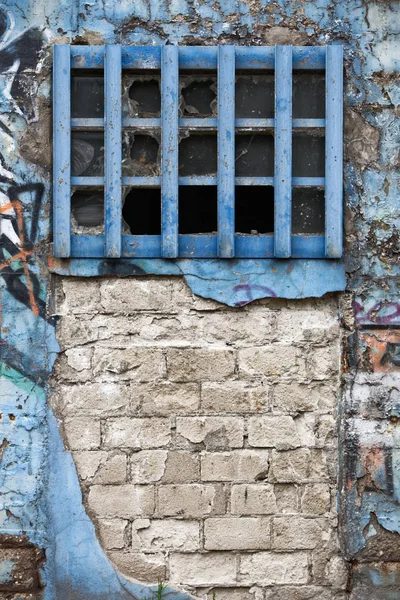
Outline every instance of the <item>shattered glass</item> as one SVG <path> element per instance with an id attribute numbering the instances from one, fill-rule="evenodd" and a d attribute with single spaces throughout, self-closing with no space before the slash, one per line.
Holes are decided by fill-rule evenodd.
<path id="1" fill-rule="evenodd" d="M 155 176 L 160 174 L 160 146 L 159 135 L 142 132 L 138 133 L 126 130 L 123 134 L 123 139 L 122 152 L 123 156 L 122 165 L 122 172 L 123 176 Z"/>
<path id="2" fill-rule="evenodd" d="M 104 136 L 103 132 L 97 131 L 73 131 L 71 138 L 71 174 L 73 177 L 90 176 L 101 176 L 104 172 Z"/>
<path id="3" fill-rule="evenodd" d="M 72 118 L 103 118 L 104 114 L 104 78 L 99 76 L 91 75 L 80 76 L 76 75 L 72 77 L 72 89 L 71 114 Z"/>
<path id="4" fill-rule="evenodd" d="M 310 133 L 294 133 L 293 138 L 292 163 L 292 172 L 294 177 L 324 177 L 325 173 L 325 136 L 317 135 Z"/>
<path id="5" fill-rule="evenodd" d="M 104 213 L 104 199 L 102 191 L 92 190 L 77 190 L 72 194 L 71 203 L 71 221 L 73 233 L 98 234 L 103 233 Z"/>
<path id="6" fill-rule="evenodd" d="M 294 188 L 292 192 L 292 232 L 295 234 L 323 234 L 325 229 L 325 196 L 324 191 L 313 188 Z"/>
<path id="7" fill-rule="evenodd" d="M 198 76 L 194 77 L 190 76 L 182 76 L 180 82 L 181 95 L 180 100 L 180 112 L 183 117 L 198 117 L 196 118 L 212 117 L 217 115 L 217 84 L 216 77 L 206 76 L 202 78 Z"/>
<path id="8" fill-rule="evenodd" d="M 217 169 L 217 138 L 215 134 L 192 134 L 187 137 L 182 139 L 179 144 L 179 173 L 181 176 L 202 175 L 216 175 Z"/>
<path id="9" fill-rule="evenodd" d="M 235 153 L 235 173 L 237 177 L 266 177 L 274 175 L 274 139 L 272 135 L 256 134 L 236 134 Z"/>

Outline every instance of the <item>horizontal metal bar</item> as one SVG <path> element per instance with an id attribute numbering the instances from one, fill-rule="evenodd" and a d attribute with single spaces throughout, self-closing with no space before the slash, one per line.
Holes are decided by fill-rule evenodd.
<path id="1" fill-rule="evenodd" d="M 144 176 L 142 177 L 122 177 L 122 186 L 141 187 L 161 187 L 161 177 L 153 176 Z M 178 182 L 180 186 L 210 186 L 217 185 L 217 176 L 186 176 L 184 177 L 179 177 Z M 274 177 L 235 177 L 235 185 L 240 186 L 274 186 Z M 325 177 L 292 177 L 292 186 L 297 187 L 325 187 Z M 71 182 L 72 186 L 79 187 L 96 187 L 104 185 L 104 177 L 72 177 Z"/>
<path id="2" fill-rule="evenodd" d="M 161 46 L 122 46 L 122 69 L 136 69 L 159 70 L 161 66 Z M 179 68 L 185 70 L 217 70 L 217 46 L 191 46 L 187 47 L 179 47 Z M 273 69 L 275 64 L 274 47 L 270 46 L 246 47 L 235 47 L 235 57 L 236 69 L 246 70 Z M 73 45 L 71 49 L 71 67 L 81 69 L 104 69 L 104 46 L 83 46 Z M 299 47 L 293 46 L 293 69 L 325 69 L 325 56 L 326 50 L 324 46 L 316 46 L 312 47 L 306 46 Z"/>
<path id="3" fill-rule="evenodd" d="M 275 119 L 269 119 L 239 118 L 235 120 L 235 129 L 270 129 L 275 127 Z M 179 127 L 190 129 L 217 129 L 217 118 L 186 118 L 179 119 Z M 122 126 L 127 128 L 146 129 L 161 128 L 161 118 L 124 118 L 122 121 Z M 71 128 L 88 129 L 100 129 L 104 127 L 104 119 L 100 118 L 75 118 L 71 120 Z M 325 119 L 293 119 L 293 128 L 325 128 L 326 123 Z"/>
<path id="4" fill-rule="evenodd" d="M 274 234 L 260 235 L 235 234 L 235 258 L 269 258 L 273 256 L 274 246 Z M 217 235 L 201 234 L 197 235 L 178 235 L 179 258 L 217 258 Z M 142 235 L 130 236 L 122 236 L 122 257 L 129 258 L 159 258 L 161 254 L 161 235 Z M 312 235 L 306 236 L 292 235 L 292 258 L 324 258 L 325 246 L 325 236 Z M 75 258 L 104 258 L 104 236 L 83 235 L 81 236 L 71 236 L 71 256 Z"/>

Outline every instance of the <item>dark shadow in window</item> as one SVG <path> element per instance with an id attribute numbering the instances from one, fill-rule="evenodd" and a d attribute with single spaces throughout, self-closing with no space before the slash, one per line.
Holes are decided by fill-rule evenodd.
<path id="1" fill-rule="evenodd" d="M 323 234 L 325 229 L 325 224 L 324 220 L 325 212 L 325 197 L 324 190 L 320 190 L 315 188 L 294 188 L 292 192 L 292 232 L 295 234 Z"/>
<path id="2" fill-rule="evenodd" d="M 217 231 L 217 186 L 179 186 L 179 234 L 209 233 Z"/>
<path id="3" fill-rule="evenodd" d="M 216 175 L 217 170 L 217 139 L 216 135 L 197 135 L 193 134 L 188 137 L 181 140 L 179 146 L 179 175 L 184 176 Z"/>
<path id="4" fill-rule="evenodd" d="M 161 190 L 158 188 L 132 188 L 126 196 L 122 211 L 123 218 L 129 227 L 132 235 L 160 235 L 161 231 Z"/>
<path id="5" fill-rule="evenodd" d="M 250 233 L 257 234 L 272 233 L 274 230 L 274 188 L 271 186 L 236 186 L 235 191 L 235 231 L 241 233 Z"/>
<path id="6" fill-rule="evenodd" d="M 76 221 L 77 225 L 83 227 L 97 227 L 103 225 L 104 215 L 104 201 L 103 192 L 83 190 L 75 191 L 71 198 L 71 212 Z"/>

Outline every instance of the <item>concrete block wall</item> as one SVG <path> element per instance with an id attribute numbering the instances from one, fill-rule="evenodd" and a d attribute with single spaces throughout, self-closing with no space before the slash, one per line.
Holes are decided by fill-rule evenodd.
<path id="1" fill-rule="evenodd" d="M 58 277 L 57 282 L 57 337 L 62 348 L 54 368 L 50 401 L 60 422 L 66 447 L 72 451 L 87 509 L 108 557 L 122 574 L 144 582 L 165 581 L 202 599 L 233 600 L 285 598 L 329 600 L 344 598 L 348 572 L 338 550 L 336 503 L 338 466 L 337 447 L 337 412 L 339 388 L 340 335 L 337 296 L 299 301 L 265 299 L 237 309 L 194 296 L 180 277 L 155 277 L 84 279 Z"/>

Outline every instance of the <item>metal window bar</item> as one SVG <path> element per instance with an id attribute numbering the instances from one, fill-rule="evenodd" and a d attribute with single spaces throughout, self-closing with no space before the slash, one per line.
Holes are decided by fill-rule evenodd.
<path id="1" fill-rule="evenodd" d="M 183 257 L 209 258 L 214 257 L 258 258 L 279 257 L 308 258 L 340 258 L 342 250 L 342 139 L 343 115 L 342 46 L 316 47 L 188 47 L 80 46 L 58 45 L 54 49 L 54 254 L 58 257 Z M 235 69 L 256 71 L 260 69 L 276 69 L 276 113 L 274 119 L 235 119 L 233 114 Z M 248 236 L 234 233 L 234 185 L 275 186 L 275 235 Z M 127 68 L 162 72 L 162 118 L 121 118 L 120 80 L 121 70 Z M 178 197 L 179 185 L 218 185 L 218 235 L 178 235 Z M 121 177 L 121 128 L 162 129 L 162 177 Z M 121 189 L 123 185 L 134 187 L 162 187 L 162 235 L 121 235 Z M 219 99 L 219 118 L 178 118 L 178 69 L 218 71 Z M 275 177 L 234 177 L 234 133 L 241 130 L 263 131 L 274 127 L 276 142 Z M 218 131 L 219 159 L 217 176 L 178 177 L 178 127 Z M 105 71 L 105 119 L 70 119 L 70 71 L 75 68 Z M 326 119 L 291 119 L 291 74 L 293 69 L 306 70 L 326 69 Z M 326 177 L 292 177 L 290 168 L 291 138 L 292 128 L 326 128 Z M 105 236 L 70 235 L 71 185 L 79 187 L 105 186 Z M 326 195 L 325 235 L 291 235 L 290 197 L 293 186 L 325 187 Z M 104 177 L 70 177 L 71 128 L 88 130 L 104 128 L 105 132 L 106 160 Z"/>

